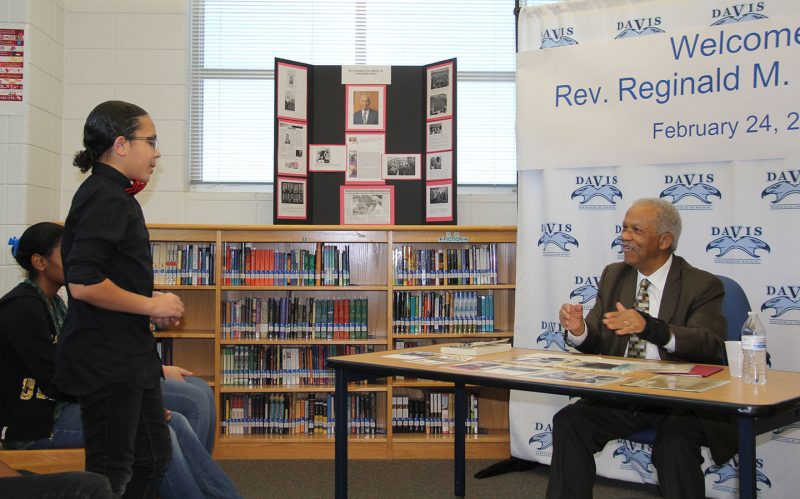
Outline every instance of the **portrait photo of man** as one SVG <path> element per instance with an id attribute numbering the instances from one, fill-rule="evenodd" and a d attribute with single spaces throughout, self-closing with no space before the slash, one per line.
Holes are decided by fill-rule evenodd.
<path id="1" fill-rule="evenodd" d="M 383 131 L 385 127 L 386 110 L 385 89 L 385 85 L 347 85 L 346 116 L 346 130 L 354 131 L 356 130 Z"/>
<path id="2" fill-rule="evenodd" d="M 370 95 L 376 92 L 364 92 L 359 99 L 359 109 L 354 112 L 353 119 L 353 123 L 356 125 L 364 125 L 369 124 L 374 125 L 378 125 L 378 112 L 372 108 L 372 99 Z"/>

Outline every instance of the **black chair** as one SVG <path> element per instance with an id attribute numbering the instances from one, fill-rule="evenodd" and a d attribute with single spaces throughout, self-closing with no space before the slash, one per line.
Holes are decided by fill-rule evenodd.
<path id="1" fill-rule="evenodd" d="M 732 341 L 739 341 L 741 338 L 741 328 L 747 318 L 748 313 L 751 309 L 745 293 L 739 284 L 732 279 L 726 276 L 718 275 L 717 277 L 722 281 L 725 293 L 722 306 L 722 312 L 726 319 L 727 323 L 727 340 Z M 628 437 L 628 440 L 640 443 L 652 445 L 655 441 L 656 432 L 656 428 L 649 428 Z M 723 348 L 723 354 L 724 364 L 727 365 L 727 356 Z"/>

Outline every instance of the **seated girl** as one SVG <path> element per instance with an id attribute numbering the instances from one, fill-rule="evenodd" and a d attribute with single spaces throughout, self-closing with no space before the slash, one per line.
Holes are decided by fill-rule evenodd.
<path id="1" fill-rule="evenodd" d="M 83 447 L 83 438 L 79 405 L 59 394 L 50 382 L 55 368 L 55 347 L 67 308 L 57 293 L 64 283 L 60 252 L 63 226 L 46 222 L 33 225 L 24 232 L 20 239 L 10 241 L 14 258 L 28 273 L 29 277 L 0 299 L 0 439 L 4 448 L 29 449 Z M 213 395 L 207 384 L 184 369 L 171 366 L 164 369 L 168 379 L 162 382 L 165 406 L 171 412 L 165 416 L 169 419 L 173 456 L 158 492 L 162 498 L 185 497 L 239 497 L 234 486 L 210 456 L 215 423 Z"/>

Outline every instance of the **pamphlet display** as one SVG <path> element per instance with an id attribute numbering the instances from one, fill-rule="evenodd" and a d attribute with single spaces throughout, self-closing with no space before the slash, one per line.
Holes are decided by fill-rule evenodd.
<path id="1" fill-rule="evenodd" d="M 457 177 L 456 132 L 456 60 L 452 59 L 425 66 L 318 66 L 276 58 L 274 178 L 275 190 L 273 224 L 305 224 L 412 225 L 457 223 L 456 181 Z"/>

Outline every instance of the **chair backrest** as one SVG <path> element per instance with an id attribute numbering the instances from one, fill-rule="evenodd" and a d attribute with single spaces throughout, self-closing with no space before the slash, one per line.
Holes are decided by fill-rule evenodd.
<path id="1" fill-rule="evenodd" d="M 740 285 L 732 279 L 726 276 L 718 275 L 724 286 L 725 295 L 723 299 L 722 312 L 726 319 L 727 323 L 727 340 L 737 341 L 741 339 L 741 328 L 747 318 L 747 314 L 751 309 L 746 295 Z M 655 441 L 656 433 L 655 428 L 650 428 L 630 436 L 629 435 L 628 439 L 636 442 L 653 445 Z M 727 365 L 727 357 L 724 349 L 723 352 L 725 365 Z"/>
<path id="2" fill-rule="evenodd" d="M 732 279 L 726 276 L 718 275 L 723 284 L 725 293 L 722 306 L 722 312 L 727 321 L 727 340 L 732 340 L 736 341 L 741 339 L 741 328 L 747 318 L 747 314 L 751 309 L 746 295 L 740 285 Z"/>

